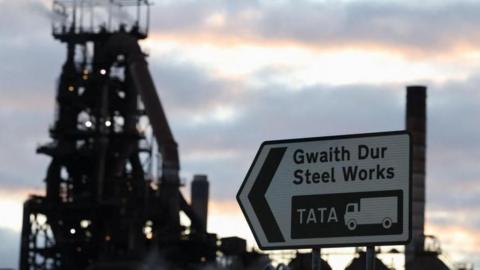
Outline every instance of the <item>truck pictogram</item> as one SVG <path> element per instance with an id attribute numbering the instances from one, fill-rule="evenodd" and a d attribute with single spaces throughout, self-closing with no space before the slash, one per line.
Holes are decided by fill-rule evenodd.
<path id="1" fill-rule="evenodd" d="M 398 222 L 398 198 L 394 196 L 389 197 L 378 197 L 364 198 L 360 199 L 359 203 L 348 203 L 346 206 L 344 218 L 345 224 L 350 231 L 352 231 L 356 229 L 358 225 L 364 225 L 381 224 L 383 228 L 387 230 L 390 229 L 393 224 Z"/>

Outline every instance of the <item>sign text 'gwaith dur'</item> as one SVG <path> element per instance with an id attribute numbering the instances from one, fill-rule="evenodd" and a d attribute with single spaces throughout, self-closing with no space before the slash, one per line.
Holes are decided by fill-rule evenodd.
<path id="1" fill-rule="evenodd" d="M 354 246 L 372 244 L 400 244 L 408 242 L 410 236 L 411 194 L 411 147 L 410 136 L 406 131 L 390 132 L 263 142 L 237 196 L 239 202 L 260 247 L 264 249 L 275 249 L 328 246 Z"/>

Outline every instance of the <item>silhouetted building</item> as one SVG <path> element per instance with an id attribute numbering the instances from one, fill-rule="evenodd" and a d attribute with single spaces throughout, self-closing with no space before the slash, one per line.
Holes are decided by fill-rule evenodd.
<path id="1" fill-rule="evenodd" d="M 288 263 L 288 268 L 289 266 L 291 270 L 311 270 L 312 268 L 312 254 L 310 253 L 300 253 L 298 252 L 294 258 Z M 320 263 L 321 265 L 321 269 L 324 270 L 333 270 L 330 266 L 325 260 L 321 259 Z"/>
<path id="2" fill-rule="evenodd" d="M 357 257 L 354 258 L 351 262 L 345 269 L 346 270 L 364 270 L 366 266 L 366 253 L 364 252 L 359 252 Z M 382 261 L 377 258 L 375 258 L 375 270 L 389 270 L 389 269 Z"/>
<path id="3" fill-rule="evenodd" d="M 406 263 L 406 269 L 413 270 L 448 270 L 449 268 L 445 263 L 440 260 L 438 256 L 442 253 L 439 241 L 433 236 L 426 235 L 428 236 L 424 236 L 424 248 L 416 253 L 414 259 Z"/>
<path id="4" fill-rule="evenodd" d="M 412 239 L 410 244 L 406 246 L 405 257 L 406 263 L 410 262 L 415 259 L 415 254 L 422 251 L 424 246 L 424 230 L 425 208 L 425 186 L 426 142 L 426 87 L 422 86 L 408 86 L 407 91 L 406 120 L 406 129 L 411 133 L 413 146 L 412 179 Z"/>
<path id="5" fill-rule="evenodd" d="M 440 248 L 433 250 L 426 249 L 425 244 L 424 223 L 425 225 L 425 202 L 426 182 L 425 178 L 426 172 L 426 161 L 427 107 L 427 88 L 424 86 L 409 86 L 407 89 L 406 128 L 412 134 L 413 151 L 412 172 L 412 238 L 410 244 L 406 245 L 405 256 L 406 270 L 433 269 L 431 270 L 442 269 L 449 269 L 438 257 Z"/>
<path id="6" fill-rule="evenodd" d="M 191 185 L 191 201 L 192 209 L 198 218 L 200 223 L 203 228 L 207 229 L 208 205 L 209 197 L 209 183 L 206 175 L 195 175 Z"/>
<path id="7" fill-rule="evenodd" d="M 82 1 L 56 0 L 54 4 L 54 11 L 61 20 L 53 25 L 53 36 L 67 46 L 67 58 L 63 66 L 56 92 L 56 115 L 50 131 L 52 142 L 38 147 L 37 152 L 51 157 L 45 178 L 46 196 L 31 196 L 24 204 L 20 259 L 20 270 L 145 269 L 194 269 L 207 266 L 216 268 L 243 269 L 256 263 L 263 264 L 267 257 L 255 252 L 247 252 L 243 241 L 226 239 L 222 248 L 216 235 L 207 232 L 208 196 L 207 176 L 196 176 L 192 184 L 192 205 L 187 202 L 180 191 L 180 162 L 177 146 L 148 68 L 145 54 L 138 41 L 147 37 L 149 14 L 149 2 L 145 0 L 107 0 L 107 25 L 94 25 L 99 19 L 98 9 L 105 8 L 101 1 Z M 112 15 L 122 13 L 128 8 L 133 8 L 133 23 L 128 25 Z M 161 156 L 158 175 L 152 173 L 157 152 Z M 191 224 L 188 228 L 180 222 L 180 211 L 185 213 Z M 229 258 L 219 265 L 221 255 Z"/>

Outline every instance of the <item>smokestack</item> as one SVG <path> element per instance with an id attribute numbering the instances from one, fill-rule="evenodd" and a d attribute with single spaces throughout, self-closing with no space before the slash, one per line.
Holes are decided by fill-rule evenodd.
<path id="1" fill-rule="evenodd" d="M 199 219 L 201 223 L 203 228 L 207 228 L 208 205 L 209 195 L 209 183 L 206 175 L 195 175 L 191 185 L 191 206 L 193 211 Z"/>
<path id="2" fill-rule="evenodd" d="M 426 96 L 427 88 L 424 86 L 407 86 L 406 121 L 406 129 L 411 133 L 413 146 L 412 179 L 412 241 L 406 246 L 405 255 L 405 262 L 407 266 L 415 259 L 415 255 L 424 250 L 424 230 L 425 208 L 425 186 L 426 142 Z"/>

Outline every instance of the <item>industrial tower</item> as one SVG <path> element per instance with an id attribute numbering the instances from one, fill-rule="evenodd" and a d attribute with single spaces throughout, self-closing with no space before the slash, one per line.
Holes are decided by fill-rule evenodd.
<path id="1" fill-rule="evenodd" d="M 148 36 L 150 2 L 146 0 L 57 0 L 53 2 L 54 19 L 52 36 L 67 46 L 66 59 L 57 85 L 55 118 L 50 130 L 52 142 L 38 148 L 37 152 L 52 157 L 45 176 L 46 196 L 32 196 L 25 202 L 21 240 L 20 270 L 55 269 L 156 269 L 160 262 L 165 269 L 194 269 L 198 266 L 216 262 L 219 251 L 226 255 L 245 254 L 245 240 L 235 237 L 219 241 L 214 234 L 206 233 L 208 194 L 208 182 L 205 176 L 198 176 L 193 182 L 192 205 L 180 194 L 179 163 L 178 149 L 147 66 L 146 57 L 138 42 Z M 179 216 L 181 210 L 190 220 L 191 226 L 182 226 Z"/>

